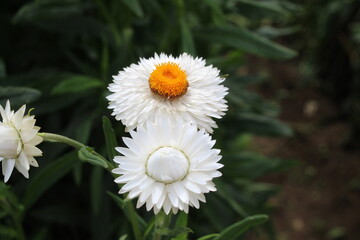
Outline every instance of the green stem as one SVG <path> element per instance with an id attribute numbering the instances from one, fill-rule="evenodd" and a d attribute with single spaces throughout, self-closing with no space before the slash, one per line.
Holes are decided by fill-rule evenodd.
<path id="1" fill-rule="evenodd" d="M 73 139 L 69 138 L 65 136 L 60 135 L 51 133 L 42 132 L 37 134 L 40 136 L 45 140 L 43 141 L 51 142 L 55 142 L 67 144 L 79 150 L 80 149 L 87 146 Z M 107 162 L 108 166 L 109 166 L 108 171 L 115 177 L 113 178 L 118 177 L 112 173 L 111 170 L 115 168 L 115 166 L 100 154 L 95 151 L 92 152 L 92 153 L 100 157 Z"/>
<path id="2" fill-rule="evenodd" d="M 153 240 L 161 240 L 162 238 L 161 229 L 167 228 L 169 225 L 171 221 L 171 211 L 167 216 L 164 211 L 161 210 L 155 217 L 155 227 L 154 231 Z"/>
<path id="3" fill-rule="evenodd" d="M 61 135 L 50 133 L 43 132 L 37 134 L 45 140 L 43 141 L 54 142 L 59 142 L 67 144 L 77 149 L 79 149 L 83 147 L 87 147 L 85 145 L 77 141 L 67 137 Z"/>
<path id="4" fill-rule="evenodd" d="M 136 212 L 133 204 L 131 200 L 125 201 L 124 208 L 127 208 L 129 213 L 129 220 L 130 220 L 134 235 L 135 239 L 137 240 L 141 240 L 142 238 L 142 234 L 140 228 L 139 221 L 138 221 Z"/>

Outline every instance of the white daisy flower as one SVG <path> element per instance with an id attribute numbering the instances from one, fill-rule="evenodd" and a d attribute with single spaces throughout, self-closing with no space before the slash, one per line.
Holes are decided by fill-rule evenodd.
<path id="1" fill-rule="evenodd" d="M 147 120 L 155 121 L 156 117 L 164 115 L 168 116 L 174 120 L 180 118 L 197 126 L 199 129 L 204 128 L 207 132 L 212 133 L 212 129 L 218 127 L 212 118 L 221 118 L 227 109 L 227 101 L 223 98 L 228 94 L 228 89 L 220 84 L 225 80 L 219 76 L 219 70 L 211 66 L 206 66 L 206 62 L 201 58 L 195 58 L 185 53 L 176 58 L 170 55 L 160 54 L 148 59 L 140 59 L 139 63 L 126 68 L 114 77 L 114 82 L 109 85 L 108 89 L 113 93 L 106 98 L 110 101 L 108 109 L 113 109 L 113 115 L 125 125 L 127 131 L 132 130 L 138 126 L 143 126 Z"/>
<path id="2" fill-rule="evenodd" d="M 10 102 L 7 101 L 5 109 L 0 105 L 0 112 L 2 119 L 0 122 L 0 160 L 2 163 L 2 172 L 4 176 L 4 182 L 7 182 L 14 168 L 14 167 L 23 175 L 27 178 L 29 177 L 28 172 L 31 166 L 38 167 L 38 163 L 34 158 L 34 156 L 42 156 L 42 151 L 35 146 L 42 142 L 43 139 L 39 136 L 37 134 L 40 128 L 36 126 L 34 116 L 24 116 L 26 106 L 24 105 L 15 113 L 10 108 Z"/>
<path id="3" fill-rule="evenodd" d="M 114 180 L 119 184 L 125 184 L 118 193 L 129 193 L 128 198 L 133 198 L 138 197 L 137 208 L 145 204 L 148 211 L 153 208 L 155 215 L 162 209 L 168 214 L 171 209 L 174 214 L 179 210 L 185 211 L 187 214 L 189 205 L 199 209 L 199 201 L 205 202 L 204 192 L 217 191 L 211 179 L 221 176 L 221 172 L 216 171 L 224 165 L 217 162 L 221 159 L 220 150 L 212 148 L 216 142 L 203 130 L 198 131 L 196 126 L 180 121 L 173 123 L 170 122 L 169 118 L 160 118 L 156 125 L 147 122 L 144 127 L 138 127 L 136 132 L 130 131 L 132 138 L 122 138 L 128 148 L 119 147 L 115 149 L 124 156 L 115 156 L 114 161 L 120 165 L 112 171 L 113 173 L 122 175 Z"/>

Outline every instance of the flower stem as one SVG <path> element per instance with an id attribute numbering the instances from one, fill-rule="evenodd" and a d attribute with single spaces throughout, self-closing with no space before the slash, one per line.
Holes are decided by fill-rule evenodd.
<path id="1" fill-rule="evenodd" d="M 162 233 L 169 225 L 171 221 L 171 214 L 170 212 L 167 216 L 164 211 L 160 211 L 155 217 L 155 227 L 154 231 L 153 240 L 161 240 L 162 238 Z"/>
<path id="2" fill-rule="evenodd" d="M 54 142 L 63 143 L 73 147 L 78 150 L 84 147 L 88 147 L 87 146 L 73 139 L 69 138 L 68 137 L 52 133 L 42 132 L 37 134 L 44 139 L 44 141 L 50 142 Z M 109 161 L 100 154 L 95 151 L 92 150 L 92 154 L 93 154 L 101 158 L 105 161 L 106 161 L 109 167 L 107 168 L 110 173 L 115 177 L 117 177 L 110 171 L 116 167 Z"/>
<path id="3" fill-rule="evenodd" d="M 141 240 L 142 238 L 142 234 L 140 228 L 139 221 L 138 221 L 136 212 L 133 204 L 131 200 L 127 200 L 129 201 L 125 201 L 124 208 L 126 208 L 128 210 L 129 216 L 128 215 L 129 220 L 130 220 L 134 235 L 135 239 L 136 240 Z"/>
<path id="4" fill-rule="evenodd" d="M 54 142 L 59 142 L 67 144 L 77 149 L 79 149 L 83 147 L 87 147 L 85 145 L 77 141 L 67 137 L 61 135 L 50 133 L 42 132 L 37 134 L 45 140 L 43 141 Z"/>

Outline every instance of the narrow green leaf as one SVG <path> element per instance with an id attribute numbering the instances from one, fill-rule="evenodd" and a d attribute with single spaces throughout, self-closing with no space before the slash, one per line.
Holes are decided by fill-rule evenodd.
<path id="1" fill-rule="evenodd" d="M 256 215 L 245 218 L 245 219 L 234 224 L 228 227 L 221 232 L 219 236 L 214 239 L 215 240 L 230 240 L 235 239 L 250 228 L 254 226 L 258 225 L 268 220 L 268 216 L 266 215 Z"/>
<path id="2" fill-rule="evenodd" d="M 149 220 L 146 228 L 145 228 L 143 236 L 144 239 L 147 239 L 148 235 L 151 233 L 155 226 L 155 215 L 151 218 L 150 222 Z"/>
<path id="3" fill-rule="evenodd" d="M 185 229 L 187 228 L 188 218 L 188 214 L 184 213 L 185 212 L 180 212 L 178 215 L 176 223 L 176 228 Z M 189 239 L 187 238 L 189 231 L 185 231 L 177 235 L 174 239 L 179 240 L 185 240 Z"/>
<path id="4" fill-rule="evenodd" d="M 171 240 L 177 240 L 184 239 L 182 236 L 183 235 L 192 232 L 192 231 L 190 228 L 186 227 L 182 227 L 173 229 L 167 228 L 158 228 L 157 227 L 156 232 L 162 236 L 172 237 L 171 238 Z M 186 239 L 188 238 L 184 238 Z"/>
<path id="5" fill-rule="evenodd" d="M 221 234 L 215 233 L 211 234 L 209 234 L 201 237 L 196 240 L 205 240 L 212 239 L 219 236 Z"/>
<path id="6" fill-rule="evenodd" d="M 245 29 L 240 27 L 230 26 L 216 26 L 212 27 L 206 27 L 195 30 L 195 36 L 205 41 L 210 41 L 223 44 L 228 46 L 237 48 L 242 50 L 246 52 L 252 53 L 256 55 L 273 59 L 290 59 L 296 56 L 297 54 L 295 51 L 280 45 L 265 38 L 257 34 Z"/>
<path id="7" fill-rule="evenodd" d="M 295 33 L 301 31 L 301 26 L 297 25 L 293 26 L 285 28 L 277 28 L 270 26 L 264 26 L 256 30 L 261 35 L 271 39 L 272 38 L 277 38 L 283 36 L 290 35 Z"/>
<path id="8" fill-rule="evenodd" d="M 188 222 L 188 214 L 187 214 L 184 212 L 180 212 L 177 218 L 176 225 L 176 227 L 186 227 Z"/>
<path id="9" fill-rule="evenodd" d="M 71 152 L 45 166 L 40 168 L 38 173 L 34 176 L 30 178 L 30 182 L 27 187 L 22 201 L 26 209 L 29 209 L 45 191 L 49 188 L 59 180 L 71 170 L 74 166 L 76 162 L 76 152 Z"/>
<path id="10" fill-rule="evenodd" d="M 41 94 L 41 92 L 35 89 L 30 88 L 26 87 L 0 87 L 0 104 L 3 105 L 5 104 L 7 100 L 10 100 L 12 106 L 18 106 L 32 102 L 39 98 Z"/>
<path id="11" fill-rule="evenodd" d="M 76 186 L 80 186 L 81 184 L 83 168 L 83 165 L 79 160 L 75 165 L 73 169 L 73 175 Z"/>
<path id="12" fill-rule="evenodd" d="M 137 0 L 123 0 L 123 2 L 137 17 L 142 18 L 143 16 L 143 11 L 141 7 L 140 2 Z"/>
<path id="13" fill-rule="evenodd" d="M 52 94 L 60 94 L 73 93 L 77 93 L 85 91 L 91 89 L 101 87 L 103 86 L 102 82 L 98 79 L 87 76 L 77 75 L 73 75 L 69 76 L 57 85 L 52 89 Z"/>
<path id="14" fill-rule="evenodd" d="M 108 192 L 108 193 L 112 199 L 116 202 L 119 207 L 121 207 L 130 223 L 133 229 L 134 235 L 136 240 L 138 240 L 142 239 L 142 230 L 140 229 L 145 229 L 147 224 L 146 223 L 136 212 L 131 200 L 129 199 L 123 199 L 117 195 L 110 192 Z"/>
<path id="15" fill-rule="evenodd" d="M 88 143 L 91 132 L 93 125 L 94 117 L 96 116 L 95 113 L 97 112 L 92 112 L 92 113 L 84 115 L 83 115 L 80 117 L 79 118 L 80 123 L 76 124 L 74 131 L 75 131 L 75 139 L 80 142 L 86 144 Z M 79 119 L 73 119 L 73 123 L 74 122 Z"/>
<path id="16" fill-rule="evenodd" d="M 195 45 L 193 39 L 192 33 L 189 28 L 189 27 L 184 18 L 181 18 L 180 20 L 181 32 L 181 42 L 182 52 L 186 52 L 193 55 L 196 55 Z"/>
<path id="17" fill-rule="evenodd" d="M 90 180 L 90 188 L 91 202 L 91 206 L 92 212 L 95 216 L 99 214 L 101 207 L 101 201 L 102 199 L 104 186 L 103 185 L 103 179 L 104 171 L 102 168 L 98 167 L 93 167 L 92 170 Z"/>
<path id="18" fill-rule="evenodd" d="M 115 149 L 118 145 L 114 129 L 112 127 L 110 120 L 105 116 L 103 116 L 103 128 L 105 139 L 107 153 L 109 161 L 111 161 L 113 160 L 116 153 Z"/>
<path id="19" fill-rule="evenodd" d="M 244 217 L 248 216 L 248 215 L 244 209 L 240 206 L 239 202 L 235 200 L 231 193 L 232 192 L 228 190 L 228 186 L 223 181 L 219 180 L 218 179 L 217 184 L 218 194 L 231 208 L 241 216 Z"/>
<path id="20" fill-rule="evenodd" d="M 260 115 L 249 113 L 240 113 L 242 114 L 238 114 L 237 121 L 238 119 L 237 124 L 238 130 L 245 132 L 254 133 L 263 135 L 278 136 L 285 136 L 287 137 L 292 136 L 292 129 L 287 125 L 273 118 L 268 117 Z"/>
<path id="21" fill-rule="evenodd" d="M 96 153 L 92 148 L 88 147 L 82 147 L 78 152 L 78 156 L 81 161 L 89 163 L 93 165 L 102 167 L 106 169 L 108 166 L 107 162 L 106 161 L 101 155 L 97 154 Z"/>
<path id="22" fill-rule="evenodd" d="M 127 234 L 126 234 L 122 236 L 118 239 L 121 240 L 126 240 L 127 236 Z"/>

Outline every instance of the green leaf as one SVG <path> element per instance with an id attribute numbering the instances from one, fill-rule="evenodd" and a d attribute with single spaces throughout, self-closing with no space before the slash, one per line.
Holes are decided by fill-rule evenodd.
<path id="1" fill-rule="evenodd" d="M 176 224 L 176 228 L 183 229 L 185 228 L 186 229 L 188 221 L 188 214 L 184 213 L 185 212 L 180 212 L 177 218 Z M 188 239 L 187 235 L 188 236 L 189 231 L 184 231 L 179 234 L 174 238 L 172 239 L 181 240 L 186 240 Z"/>
<path id="2" fill-rule="evenodd" d="M 229 191 L 228 187 L 223 181 L 219 179 L 216 183 L 217 184 L 218 194 L 233 210 L 241 216 L 243 217 L 248 216 L 248 215 L 245 210 L 244 210 L 236 199 L 234 199 L 231 193 L 231 191 Z"/>
<path id="3" fill-rule="evenodd" d="M 38 173 L 34 176 L 30 178 L 30 182 L 27 187 L 24 196 L 23 201 L 22 201 L 26 209 L 29 209 L 45 191 L 58 181 L 72 169 L 76 162 L 76 152 L 71 152 L 45 166 L 40 168 Z"/>
<path id="4" fill-rule="evenodd" d="M 88 147 L 82 147 L 78 152 L 78 156 L 81 161 L 89 163 L 93 165 L 102 167 L 106 169 L 108 166 L 108 165 L 105 159 L 100 155 L 95 152 L 92 148 Z"/>
<path id="5" fill-rule="evenodd" d="M 93 123 L 96 111 L 95 113 L 95 111 L 85 115 L 83 113 L 80 121 L 82 122 L 79 125 L 78 123 L 75 129 L 74 128 L 75 134 L 75 139 L 80 142 L 86 144 L 89 140 L 90 135 L 92 127 L 93 127 Z M 76 122 L 74 121 L 78 119 L 73 119 L 73 122 Z"/>
<path id="6" fill-rule="evenodd" d="M 138 0 L 123 0 L 123 2 L 137 17 L 142 18 L 143 16 L 143 11 L 140 4 Z"/>
<path id="7" fill-rule="evenodd" d="M 102 87 L 103 86 L 102 82 L 98 79 L 87 76 L 77 75 L 71 75 L 57 85 L 52 89 L 52 94 L 60 94 L 73 93 L 77 93 L 86 91 L 90 89 Z"/>
<path id="8" fill-rule="evenodd" d="M 83 165 L 79 160 L 75 165 L 73 169 L 73 175 L 76 186 L 80 186 L 81 185 L 83 169 Z"/>
<path id="9" fill-rule="evenodd" d="M 297 25 L 295 26 L 293 26 L 285 28 L 277 28 L 270 26 L 264 26 L 258 29 L 257 32 L 263 36 L 267 37 L 268 38 L 275 38 L 288 35 L 293 34 L 300 31 L 301 29 L 301 27 Z"/>
<path id="10" fill-rule="evenodd" d="M 195 33 L 195 36 L 206 41 L 210 41 L 223 44 L 228 46 L 237 48 L 242 50 L 246 52 L 252 53 L 256 55 L 273 59 L 290 59 L 296 56 L 297 54 L 295 51 L 280 45 L 265 38 L 257 34 L 245 29 L 240 27 L 230 26 L 215 26 L 213 27 L 206 27 L 198 29 Z"/>
<path id="11" fill-rule="evenodd" d="M 266 215 L 256 215 L 245 218 L 245 219 L 234 224 L 228 227 L 221 232 L 219 236 L 214 239 L 215 240 L 230 240 L 235 239 L 250 228 L 254 226 L 258 225 L 268 220 L 268 216 Z"/>
<path id="12" fill-rule="evenodd" d="M 196 52 L 192 34 L 186 21 L 184 18 L 181 18 L 180 20 L 181 32 L 181 36 L 182 40 L 181 42 L 182 52 L 186 52 L 193 55 L 196 55 Z"/>
<path id="13" fill-rule="evenodd" d="M 41 92 L 35 89 L 24 87 L 0 87 L 0 104 L 4 106 L 7 100 L 10 100 L 11 105 L 14 106 L 18 106 L 32 102 L 39 98 L 41 94 Z"/>
<path id="14" fill-rule="evenodd" d="M 103 116 L 102 120 L 103 124 L 103 128 L 105 139 L 107 153 L 109 161 L 112 161 L 114 158 L 116 154 L 116 153 L 115 149 L 118 145 L 115 132 L 113 128 L 112 127 L 110 120 L 105 116 Z"/>
<path id="15" fill-rule="evenodd" d="M 196 240 L 207 240 L 212 239 L 219 236 L 221 234 L 215 233 L 211 233 L 213 234 L 209 234 L 201 237 Z"/>
<path id="16" fill-rule="evenodd" d="M 103 181 L 104 170 L 101 168 L 97 167 L 93 167 L 92 170 L 90 180 L 90 186 L 91 202 L 91 206 L 92 212 L 95 216 L 99 214 L 101 207 L 104 186 Z"/>
<path id="17" fill-rule="evenodd" d="M 141 239 L 142 232 L 141 229 L 145 229 L 147 224 L 146 223 L 136 212 L 131 200 L 132 199 L 123 199 L 117 195 L 114 194 L 110 192 L 108 192 L 108 193 L 112 199 L 116 202 L 119 207 L 121 207 L 130 223 L 131 223 L 136 240 Z"/>
<path id="18" fill-rule="evenodd" d="M 242 113 L 237 115 L 237 128 L 239 131 L 260 134 L 260 135 L 279 136 L 285 136 L 287 137 L 292 136 L 292 129 L 287 125 L 273 118 L 268 117 L 260 115 L 249 113 Z"/>
<path id="19" fill-rule="evenodd" d="M 126 240 L 127 236 L 127 234 L 126 234 L 122 236 L 118 239 L 121 240 Z"/>
<path id="20" fill-rule="evenodd" d="M 181 227 L 179 228 L 172 229 L 168 228 L 160 228 L 156 229 L 156 232 L 161 235 L 171 237 L 171 240 L 177 240 L 184 239 L 182 236 L 185 234 L 187 235 L 187 233 L 191 233 L 192 231 L 190 228 L 186 227 Z M 188 238 L 184 238 L 186 239 Z"/>
<path id="21" fill-rule="evenodd" d="M 156 215 L 154 215 L 148 222 L 148 223 L 144 231 L 143 238 L 146 239 L 147 239 L 149 234 L 151 233 L 155 226 L 155 221 Z"/>

